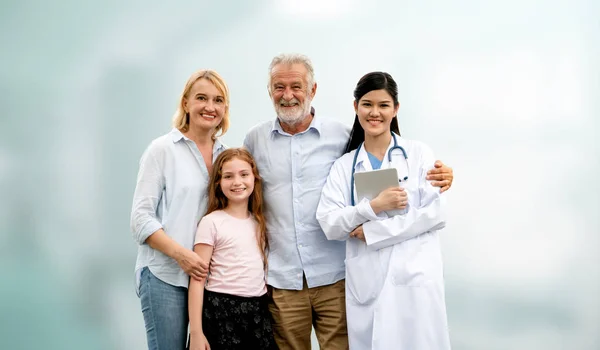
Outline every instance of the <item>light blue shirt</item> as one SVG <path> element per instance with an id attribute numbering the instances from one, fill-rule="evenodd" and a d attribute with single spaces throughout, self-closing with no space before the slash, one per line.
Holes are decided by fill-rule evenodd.
<path id="1" fill-rule="evenodd" d="M 197 225 L 207 209 L 209 174 L 202 156 L 195 143 L 184 135 L 176 128 L 170 132 L 152 141 L 141 157 L 131 215 L 131 228 L 134 240 L 139 244 L 136 266 L 136 284 L 139 290 L 139 275 L 143 267 L 147 266 L 154 275 L 161 280 L 174 286 L 188 287 L 189 277 L 180 267 L 175 260 L 157 250 L 152 249 L 145 241 L 153 233 L 162 228 L 166 234 L 185 248 L 192 249 Z M 226 147 L 216 140 L 213 149 L 213 161 Z"/>
<path id="2" fill-rule="evenodd" d="M 349 138 L 350 127 L 335 121 L 314 117 L 312 123 L 306 131 L 293 135 L 286 133 L 281 127 L 278 120 L 261 123 L 250 130 L 244 141 L 244 146 L 254 155 L 264 184 L 264 194 L 268 236 L 270 247 L 268 258 L 268 284 L 278 289 L 299 290 L 303 289 L 303 272 L 309 288 L 332 284 L 345 278 L 345 242 L 328 240 L 316 219 L 316 212 L 322 189 L 327 179 L 331 166 L 343 153 Z"/>
<path id="3" fill-rule="evenodd" d="M 375 156 L 372 154 L 368 152 L 367 152 L 369 160 L 373 170 L 377 170 L 381 168 L 382 162 L 382 160 L 380 160 Z"/>

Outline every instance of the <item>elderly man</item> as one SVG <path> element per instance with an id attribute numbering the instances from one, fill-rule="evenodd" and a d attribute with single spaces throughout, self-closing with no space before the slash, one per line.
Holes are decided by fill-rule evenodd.
<path id="1" fill-rule="evenodd" d="M 269 308 L 273 316 L 273 325 L 276 341 L 280 349 L 290 349 L 299 350 L 310 349 L 310 336 L 313 325 L 321 349 L 348 349 L 346 324 L 344 283 L 345 273 L 345 242 L 327 240 L 316 219 L 316 212 L 321 193 L 333 162 L 343 154 L 349 138 L 349 127 L 341 123 L 318 116 L 311 104 L 317 89 L 312 64 L 306 56 L 293 54 L 283 54 L 274 58 L 270 64 L 268 90 L 277 115 L 277 119 L 259 124 L 251 129 L 244 140 L 244 145 L 255 157 L 263 181 L 270 249 L 268 260 L 268 284 L 272 293 L 272 299 Z M 452 170 L 438 161 L 429 179 L 444 191 L 450 187 L 453 179 Z"/>

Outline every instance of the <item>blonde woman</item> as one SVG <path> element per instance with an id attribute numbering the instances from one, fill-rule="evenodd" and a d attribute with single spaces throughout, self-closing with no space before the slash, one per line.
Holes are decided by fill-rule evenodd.
<path id="1" fill-rule="evenodd" d="M 229 93 L 226 83 L 215 71 L 201 70 L 194 73 L 188 80 L 182 92 L 173 122 L 173 129 L 168 133 L 152 141 L 141 157 L 131 216 L 131 228 L 134 239 L 139 245 L 135 269 L 137 292 L 140 299 L 147 335 L 148 349 L 184 349 L 186 345 L 188 322 L 188 286 L 190 278 L 201 280 L 206 277 L 208 265 L 192 250 L 198 222 L 207 210 L 208 182 L 214 159 L 226 148 L 217 138 L 226 132 L 229 126 Z"/>

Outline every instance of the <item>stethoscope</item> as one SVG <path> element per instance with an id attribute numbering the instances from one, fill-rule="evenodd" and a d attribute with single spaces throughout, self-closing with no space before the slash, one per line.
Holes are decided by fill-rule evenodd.
<path id="1" fill-rule="evenodd" d="M 350 191 L 351 189 L 351 205 L 353 206 L 355 205 L 354 190 L 354 180 L 355 168 L 359 152 L 364 142 L 362 142 L 358 147 L 354 156 L 352 165 L 351 184 Z M 408 159 L 407 154 L 403 147 L 398 145 L 395 134 L 392 131 L 392 137 L 394 142 L 393 147 L 390 148 L 387 155 L 389 163 L 392 163 L 393 150 L 400 150 L 403 155 L 407 165 L 408 170 Z M 399 182 L 405 182 L 408 180 L 408 176 L 406 176 L 402 179 L 399 179 Z"/>

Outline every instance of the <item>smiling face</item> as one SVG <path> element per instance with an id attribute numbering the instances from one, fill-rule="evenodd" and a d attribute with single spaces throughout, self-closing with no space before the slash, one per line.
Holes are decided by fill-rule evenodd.
<path id="1" fill-rule="evenodd" d="M 252 167 L 248 162 L 238 158 L 234 158 L 225 162 L 222 167 L 222 173 L 220 183 L 221 190 L 230 203 L 242 202 L 245 201 L 247 202 L 254 189 L 255 178 Z"/>
<path id="2" fill-rule="evenodd" d="M 225 98 L 216 86 L 211 83 L 208 79 L 200 78 L 192 86 L 189 92 L 183 102 L 185 112 L 189 114 L 189 121 L 190 127 L 204 130 L 209 129 L 215 129 L 221 122 L 225 114 L 226 106 Z"/>
<path id="3" fill-rule="evenodd" d="M 290 125 L 295 125 L 302 121 L 310 112 L 311 103 L 316 91 L 316 84 L 310 86 L 307 80 L 308 72 L 307 68 L 301 63 L 295 63 L 293 64 L 279 64 L 274 67 L 271 72 L 270 95 L 277 114 L 281 121 Z"/>
<path id="4" fill-rule="evenodd" d="M 394 101 L 390 94 L 384 89 L 373 90 L 362 96 L 358 102 L 354 102 L 355 111 L 361 125 L 367 135 L 375 137 L 385 133 L 390 133 L 390 125 L 392 120 L 396 115 L 399 109 L 399 105 L 394 106 Z"/>

